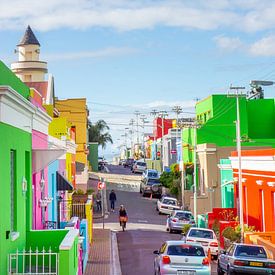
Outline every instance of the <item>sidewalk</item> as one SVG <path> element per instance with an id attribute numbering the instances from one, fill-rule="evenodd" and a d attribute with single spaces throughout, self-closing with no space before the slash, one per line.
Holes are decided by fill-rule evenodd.
<path id="1" fill-rule="evenodd" d="M 91 248 L 89 258 L 87 264 L 85 275 L 110 275 L 111 261 L 111 233 L 109 229 L 94 229 L 93 232 L 93 241 L 91 245 Z"/>

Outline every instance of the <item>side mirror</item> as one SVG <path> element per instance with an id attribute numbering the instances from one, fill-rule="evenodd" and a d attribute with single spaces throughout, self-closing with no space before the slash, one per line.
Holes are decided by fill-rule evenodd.
<path id="1" fill-rule="evenodd" d="M 158 250 L 155 250 L 154 252 L 153 250 L 153 254 L 159 255 L 160 254 Z"/>
<path id="2" fill-rule="evenodd" d="M 222 254 L 226 255 L 227 254 L 226 250 L 220 250 L 220 254 Z"/>

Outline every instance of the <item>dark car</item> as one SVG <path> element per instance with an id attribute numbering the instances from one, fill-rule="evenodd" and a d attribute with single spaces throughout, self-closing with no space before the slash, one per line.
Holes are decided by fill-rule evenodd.
<path id="1" fill-rule="evenodd" d="M 124 164 L 122 165 L 125 167 L 131 167 L 133 165 L 134 161 L 134 159 L 128 158 Z"/>
<path id="2" fill-rule="evenodd" d="M 145 197 L 146 195 L 150 195 L 154 196 L 161 197 L 162 193 L 162 185 L 159 180 L 160 179 L 154 179 L 150 178 L 143 181 L 141 181 L 140 188 L 140 193 Z"/>
<path id="3" fill-rule="evenodd" d="M 265 274 L 275 274 L 275 260 L 268 258 L 268 255 L 264 247 L 259 245 L 254 245 L 239 243 L 235 243 L 230 246 L 228 250 L 220 252 L 218 259 L 217 270 L 218 275 L 229 274 L 258 274 L 256 275 Z"/>

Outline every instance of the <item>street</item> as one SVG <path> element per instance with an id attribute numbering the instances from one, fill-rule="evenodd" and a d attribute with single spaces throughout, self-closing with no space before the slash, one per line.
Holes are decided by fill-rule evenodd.
<path id="1" fill-rule="evenodd" d="M 162 243 L 167 240 L 179 240 L 182 236 L 179 234 L 171 234 L 165 231 L 166 219 L 166 215 L 159 215 L 156 209 L 156 203 L 157 199 L 143 198 L 135 187 L 131 188 L 134 185 L 129 182 L 127 189 L 126 187 L 126 183 L 120 185 L 120 175 L 129 174 L 130 169 L 119 166 L 108 165 L 110 172 L 117 174 L 117 183 L 107 183 L 107 199 L 110 190 L 115 189 L 117 200 L 115 207 L 115 212 L 110 212 L 110 207 L 108 203 L 108 210 L 109 214 L 105 221 L 105 228 L 109 228 L 117 233 L 117 238 L 122 275 L 130 275 L 141 274 L 145 275 L 153 274 L 153 264 L 154 258 L 153 251 L 159 249 Z M 127 226 L 126 231 L 122 233 L 118 220 L 118 212 L 120 204 L 123 204 L 126 208 L 129 219 Z M 216 270 L 215 263 L 212 263 L 212 274 L 216 274 Z M 96 226 L 102 226 L 102 220 L 95 220 Z M 121 191 L 123 185 L 126 191 Z"/>

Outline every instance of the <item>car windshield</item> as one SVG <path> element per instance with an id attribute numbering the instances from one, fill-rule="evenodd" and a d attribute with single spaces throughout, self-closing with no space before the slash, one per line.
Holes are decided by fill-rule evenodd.
<path id="1" fill-rule="evenodd" d="M 160 181 L 157 179 L 149 179 L 147 183 L 148 185 L 159 184 L 160 184 Z"/>
<path id="2" fill-rule="evenodd" d="M 198 246 L 191 245 L 185 244 L 181 244 L 183 245 L 171 245 L 168 247 L 167 254 L 173 256 L 171 255 L 178 256 L 191 256 L 204 257 L 205 255 L 204 249 L 202 247 Z"/>
<path id="3" fill-rule="evenodd" d="M 212 231 L 195 229 L 191 229 L 189 234 L 187 234 L 191 237 L 204 238 L 208 239 L 212 239 L 214 238 L 213 233 Z"/>
<path id="4" fill-rule="evenodd" d="M 162 203 L 165 204 L 172 205 L 176 205 L 176 201 L 175 200 L 167 199 L 163 199 Z"/>
<path id="5" fill-rule="evenodd" d="M 158 177 L 158 173 L 156 172 L 148 172 L 148 177 Z"/>
<path id="6" fill-rule="evenodd" d="M 146 166 L 146 163 L 142 162 L 137 162 L 137 165 L 142 166 Z"/>
<path id="7" fill-rule="evenodd" d="M 235 254 L 237 256 L 249 257 L 262 258 L 267 258 L 267 256 L 266 252 L 263 247 L 251 246 L 239 245 L 241 246 L 237 246 Z"/>
<path id="8" fill-rule="evenodd" d="M 178 212 L 175 214 L 175 218 L 176 217 L 180 219 L 193 219 L 193 215 L 191 213 L 183 212 Z"/>

